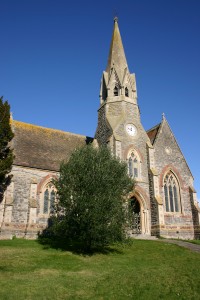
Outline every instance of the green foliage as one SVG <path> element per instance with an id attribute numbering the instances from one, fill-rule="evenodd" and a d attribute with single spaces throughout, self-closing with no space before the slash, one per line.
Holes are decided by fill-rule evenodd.
<path id="1" fill-rule="evenodd" d="M 68 162 L 61 165 L 59 178 L 55 183 L 57 190 L 59 204 L 57 210 L 58 217 L 54 229 L 62 235 L 73 241 L 79 242 L 85 250 L 90 250 L 93 248 L 102 248 L 113 242 L 122 240 L 125 232 L 125 213 L 126 211 L 123 199 L 133 187 L 133 181 L 128 177 L 126 164 L 121 162 L 111 154 L 109 150 L 105 147 L 97 149 L 90 145 L 74 151 Z"/>
<path id="2" fill-rule="evenodd" d="M 10 173 L 13 161 L 13 150 L 10 149 L 9 143 L 12 139 L 14 135 L 13 134 L 10 123 L 10 106 L 7 101 L 3 102 L 3 97 L 0 97 L 0 202 L 1 200 L 4 192 L 7 186 L 10 182 L 11 177 Z"/>

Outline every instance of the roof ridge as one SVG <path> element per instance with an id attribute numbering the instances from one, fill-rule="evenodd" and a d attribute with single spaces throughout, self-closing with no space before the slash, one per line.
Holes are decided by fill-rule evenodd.
<path id="1" fill-rule="evenodd" d="M 14 126 L 15 124 L 16 123 L 26 126 L 34 127 L 40 129 L 52 131 L 63 133 L 67 133 L 68 134 L 82 137 L 86 137 L 86 135 L 83 135 L 79 134 L 66 131 L 60 129 L 56 129 L 42 126 L 33 124 L 20 121 L 15 120 L 11 120 L 11 122 Z"/>
<path id="2" fill-rule="evenodd" d="M 153 127 L 145 131 L 148 132 L 149 132 L 155 129 L 161 125 L 161 122 L 159 123 Z"/>

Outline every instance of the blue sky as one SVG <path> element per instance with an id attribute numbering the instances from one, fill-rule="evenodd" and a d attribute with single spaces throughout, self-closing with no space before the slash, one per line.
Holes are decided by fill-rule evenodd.
<path id="1" fill-rule="evenodd" d="M 130 71 L 136 74 L 138 98 L 143 126 L 146 130 L 159 123 L 164 112 L 174 134 L 195 178 L 195 186 L 200 199 L 200 161 L 199 157 L 200 139 L 200 0 L 150 0 L 99 1 L 25 0 L 0 0 L 0 95 L 9 100 L 14 119 L 35 124 L 90 136 L 94 136 L 97 122 L 97 110 L 99 106 L 99 91 L 101 75 L 106 66 L 113 26 L 113 18 L 116 13 L 119 18 L 119 25 Z"/>

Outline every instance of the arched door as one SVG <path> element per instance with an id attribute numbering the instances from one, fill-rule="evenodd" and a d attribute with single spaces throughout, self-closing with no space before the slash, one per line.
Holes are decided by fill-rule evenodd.
<path id="1" fill-rule="evenodd" d="M 141 211 L 140 204 L 136 197 L 132 197 L 130 200 L 131 212 L 132 223 L 131 225 L 132 229 L 132 233 L 135 234 L 141 234 L 142 230 L 141 229 Z"/>

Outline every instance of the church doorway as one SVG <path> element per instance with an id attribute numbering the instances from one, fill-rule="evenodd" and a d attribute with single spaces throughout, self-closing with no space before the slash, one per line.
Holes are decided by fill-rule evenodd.
<path id="1" fill-rule="evenodd" d="M 140 234 L 142 233 L 141 216 L 141 209 L 140 204 L 136 197 L 134 195 L 130 200 L 131 213 L 132 225 L 131 223 L 132 234 Z"/>

